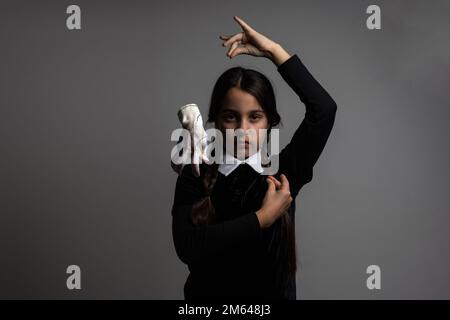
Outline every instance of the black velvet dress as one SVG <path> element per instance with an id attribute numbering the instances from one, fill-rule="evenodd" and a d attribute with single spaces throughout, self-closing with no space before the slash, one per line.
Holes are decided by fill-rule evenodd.
<path id="1" fill-rule="evenodd" d="M 295 276 L 287 276 L 284 272 L 287 261 L 282 256 L 275 256 L 268 249 L 270 242 L 275 240 L 271 245 L 282 249 L 286 247 L 286 243 L 277 240 L 276 233 L 280 231 L 280 218 L 269 228 L 261 229 L 255 212 L 260 209 L 267 187 L 266 176 L 258 173 L 246 163 L 242 163 L 232 172 L 226 176 L 219 172 L 211 197 L 216 213 L 216 221 L 207 225 L 194 225 L 190 217 L 192 205 L 206 195 L 201 181 L 207 165 L 201 164 L 201 177 L 196 177 L 192 174 L 191 165 L 186 165 L 177 180 L 172 211 L 172 229 L 175 248 L 178 256 L 188 266 L 190 273 L 184 287 L 184 295 L 187 300 L 200 299 L 296 299 L 296 283 Z M 277 68 L 281 76 L 294 91 L 306 108 L 305 115 L 287 146 L 282 149 L 278 156 L 279 169 L 275 177 L 280 178 L 281 173 L 285 174 L 289 181 L 291 194 L 294 199 L 289 210 L 290 217 L 295 223 L 295 199 L 303 185 L 311 181 L 313 176 L 313 167 L 323 150 L 334 124 L 337 107 L 335 102 L 327 92 L 308 71 L 298 56 L 295 54 Z"/>

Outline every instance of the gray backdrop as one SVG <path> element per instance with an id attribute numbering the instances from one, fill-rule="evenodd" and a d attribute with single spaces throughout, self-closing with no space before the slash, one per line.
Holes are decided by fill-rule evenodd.
<path id="1" fill-rule="evenodd" d="M 172 242 L 170 213 L 176 177 L 170 166 L 171 131 L 179 126 L 176 111 L 183 103 L 196 102 L 206 116 L 211 91 L 218 76 L 226 69 L 237 64 L 264 72 L 274 84 L 282 120 L 281 139 L 284 147 L 303 118 L 304 106 L 267 59 L 244 56 L 229 60 L 218 36 L 241 31 L 232 15 L 239 15 L 256 29 L 299 57 L 339 105 L 334 130 L 315 168 L 313 181 L 304 187 L 297 199 L 297 235 L 301 266 L 297 281 L 299 299 L 450 298 L 449 201 L 449 120 L 450 47 L 447 40 L 450 27 L 450 1 L 170 1 L 76 1 L 82 11 L 82 31 L 68 31 L 66 23 L 68 1 L 1 1 L 0 87 L 0 298 L 100 298 L 183 299 L 183 285 L 189 270 L 177 257 Z M 66 268 L 73 263 L 82 269 L 82 290 L 70 292 L 66 287 Z M 365 8 L 371 4 L 380 5 L 382 30 L 367 30 Z M 381 290 L 366 289 L 366 268 L 373 263 L 381 267 Z"/>

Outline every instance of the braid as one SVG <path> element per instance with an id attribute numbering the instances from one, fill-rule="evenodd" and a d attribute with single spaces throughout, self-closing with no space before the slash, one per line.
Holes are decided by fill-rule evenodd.
<path id="1" fill-rule="evenodd" d="M 271 258 L 272 264 L 271 262 L 272 267 L 275 272 L 279 288 L 284 288 L 290 276 L 295 276 L 297 269 L 297 260 L 295 236 L 295 226 L 287 209 L 280 218 L 271 226 L 274 228 L 273 233 L 268 244 L 268 253 Z"/>
<path id="2" fill-rule="evenodd" d="M 287 280 L 287 276 L 294 275 L 297 271 L 297 249 L 295 237 L 295 225 L 289 213 L 289 208 L 281 216 L 279 224 L 273 226 L 278 229 L 274 234 L 271 239 L 268 247 L 270 252 L 276 257 L 275 261 L 280 261 L 279 258 L 286 258 L 286 269 L 278 274 L 286 276 L 281 280 Z M 268 130 L 268 134 L 266 136 L 266 144 L 268 147 L 270 140 L 270 134 L 272 127 L 271 125 Z"/>
<path id="3" fill-rule="evenodd" d="M 286 249 L 288 254 L 288 273 L 292 275 L 296 274 L 297 268 L 296 246 L 295 235 L 295 226 L 288 211 L 282 216 L 282 228 L 284 232 L 285 238 L 287 245 Z"/>
<path id="4" fill-rule="evenodd" d="M 204 196 L 198 202 L 194 204 L 191 215 L 192 222 L 196 225 L 202 224 L 206 224 L 212 222 L 215 217 L 215 210 L 211 199 L 211 195 L 217 180 L 218 174 L 218 164 L 214 163 L 207 166 L 207 168 L 202 179 L 202 182 L 204 190 Z"/>

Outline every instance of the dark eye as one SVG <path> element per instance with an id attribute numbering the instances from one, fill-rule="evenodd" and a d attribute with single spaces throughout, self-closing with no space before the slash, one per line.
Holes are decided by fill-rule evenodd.
<path id="1" fill-rule="evenodd" d="M 250 115 L 250 119 L 253 121 L 256 121 L 262 118 L 262 115 L 258 113 L 257 113 Z"/>
<path id="2" fill-rule="evenodd" d="M 236 117 L 231 113 L 227 113 L 223 115 L 223 119 L 228 122 L 231 122 L 236 120 Z"/>

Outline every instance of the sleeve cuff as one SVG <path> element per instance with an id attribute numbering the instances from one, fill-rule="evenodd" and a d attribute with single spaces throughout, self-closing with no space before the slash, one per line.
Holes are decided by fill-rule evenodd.
<path id="1" fill-rule="evenodd" d="M 283 73 L 284 73 L 291 68 L 293 64 L 298 64 L 299 62 L 301 63 L 300 59 L 297 54 L 294 54 L 290 57 L 280 65 L 277 68 L 278 72 Z"/>
<path id="2" fill-rule="evenodd" d="M 261 241 L 262 239 L 262 230 L 260 225 L 259 220 L 256 214 L 256 212 L 253 212 L 248 215 L 249 217 L 249 224 L 251 224 L 253 232 L 254 232 L 253 237 L 256 241 Z"/>
<path id="3" fill-rule="evenodd" d="M 290 58 L 281 64 L 277 69 L 281 76 L 294 91 L 300 96 L 301 86 L 304 85 L 307 87 L 311 87 L 311 86 L 315 80 L 310 73 L 297 54 L 293 54 Z"/>

